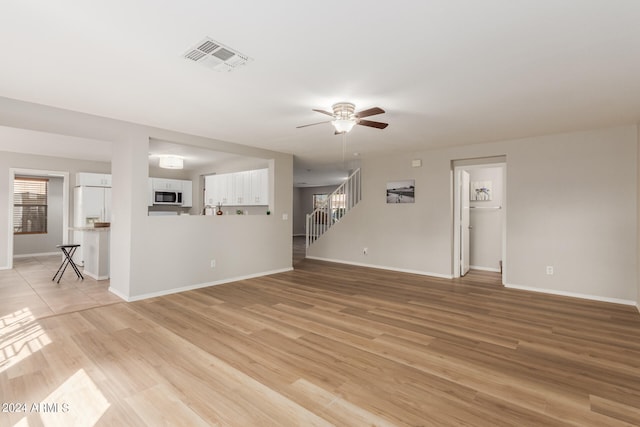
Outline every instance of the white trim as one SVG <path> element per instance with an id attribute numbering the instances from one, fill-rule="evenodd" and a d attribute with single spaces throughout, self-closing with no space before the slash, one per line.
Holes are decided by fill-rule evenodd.
<path id="1" fill-rule="evenodd" d="M 7 224 L 8 228 L 7 241 L 7 264 L 6 269 L 13 269 L 13 253 L 14 231 L 13 217 L 14 211 L 14 191 L 15 171 L 12 167 L 9 170 L 9 187 L 7 192 L 8 200 L 8 215 Z"/>
<path id="2" fill-rule="evenodd" d="M 452 278 L 459 278 L 461 269 L 460 264 L 461 251 L 460 234 L 461 214 L 460 199 L 461 173 L 462 169 L 456 166 L 452 172 L 453 200 L 452 199 L 453 216 L 453 233 L 452 237 L 453 241 L 452 248 L 453 246 L 452 260 L 453 270 Z"/>
<path id="3" fill-rule="evenodd" d="M 83 270 L 83 275 L 85 275 L 99 281 L 109 279 L 109 276 L 107 275 L 101 276 L 95 275 L 91 273 L 87 272 Z M 75 264 L 78 266 L 81 266 L 77 264 Z"/>
<path id="4" fill-rule="evenodd" d="M 503 162 L 483 163 L 464 165 L 456 165 L 455 162 L 465 159 L 453 160 L 453 169 L 451 173 L 452 189 L 452 209 L 453 221 L 452 246 L 453 250 L 452 254 L 453 278 L 460 278 L 460 208 L 460 171 L 465 170 L 498 167 L 502 169 L 503 178 L 502 195 L 503 199 L 502 206 L 503 213 L 502 228 L 502 284 L 506 286 L 507 278 L 507 269 L 508 265 L 507 260 L 507 173 L 508 161 L 507 156 L 497 156 L 506 158 Z M 476 160 L 481 161 L 481 159 Z"/>
<path id="5" fill-rule="evenodd" d="M 507 288 L 528 291 L 547 294 L 564 296 L 596 301 L 620 304 L 633 306 L 637 304 L 636 301 L 613 298 L 571 292 L 549 289 L 509 284 L 505 284 L 506 289 Z"/>
<path id="6" fill-rule="evenodd" d="M 472 269 L 481 271 L 498 272 L 499 274 L 500 270 L 499 268 L 495 268 L 478 266 L 470 265 L 470 269 Z"/>
<path id="7" fill-rule="evenodd" d="M 42 256 L 63 255 L 62 252 L 49 252 L 45 253 L 41 253 L 25 254 L 14 255 L 13 258 L 26 258 L 31 257 Z"/>
<path id="8" fill-rule="evenodd" d="M 0 266 L 0 270 L 9 270 L 13 267 L 3 266 L 1 268 Z"/>
<path id="9" fill-rule="evenodd" d="M 310 256 L 305 257 L 310 259 L 343 264 L 386 270 L 419 275 L 428 276 L 439 278 L 448 279 L 453 279 L 453 276 L 450 274 L 444 274 L 408 269 L 404 269 L 379 265 L 362 263 L 356 262 L 352 262 L 341 260 Z"/>
<path id="10" fill-rule="evenodd" d="M 228 283 L 254 278 L 275 274 L 292 271 L 292 266 L 287 268 L 269 271 L 242 276 L 234 277 L 211 282 L 203 283 L 176 288 L 129 297 L 122 294 L 112 287 L 109 287 L 109 291 L 126 301 L 131 302 L 178 293 Z"/>
<path id="11" fill-rule="evenodd" d="M 128 301 L 128 297 L 121 293 L 116 289 L 110 286 L 108 289 L 108 291 L 109 291 L 120 298 L 125 301 Z"/>

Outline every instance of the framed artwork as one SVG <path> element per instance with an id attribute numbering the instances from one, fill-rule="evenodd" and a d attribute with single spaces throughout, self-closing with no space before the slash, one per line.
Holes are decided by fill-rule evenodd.
<path id="1" fill-rule="evenodd" d="M 470 201 L 492 201 L 492 181 L 478 181 L 476 182 L 471 182 L 470 187 Z"/>
<path id="2" fill-rule="evenodd" d="M 313 197 L 313 206 L 314 210 L 324 205 L 327 200 L 328 196 L 328 194 L 324 193 L 326 194 L 314 194 Z"/>
<path id="3" fill-rule="evenodd" d="M 398 181 L 388 182 L 386 188 L 386 199 L 388 204 L 393 203 L 415 203 L 415 180 L 404 180 L 402 181 Z"/>

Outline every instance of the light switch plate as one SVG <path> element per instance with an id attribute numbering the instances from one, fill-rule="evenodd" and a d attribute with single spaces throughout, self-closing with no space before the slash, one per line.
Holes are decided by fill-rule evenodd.
<path id="1" fill-rule="evenodd" d="M 283 213 L 282 216 L 282 220 L 288 220 L 288 215 L 287 213 Z"/>

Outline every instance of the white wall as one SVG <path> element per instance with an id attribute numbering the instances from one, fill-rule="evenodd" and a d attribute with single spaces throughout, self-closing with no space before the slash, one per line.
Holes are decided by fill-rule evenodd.
<path id="1" fill-rule="evenodd" d="M 22 255 L 52 253 L 59 253 L 60 251 L 55 246 L 63 243 L 63 178 L 57 177 L 43 177 L 48 179 L 47 200 L 47 232 L 43 234 L 30 234 L 14 235 L 14 255 Z M 24 174 L 19 175 L 24 176 Z"/>
<path id="2" fill-rule="evenodd" d="M 0 126 L 14 127 L 96 140 L 103 140 L 113 144 L 111 168 L 113 199 L 111 227 L 111 289 L 128 300 L 218 282 L 229 281 L 241 277 L 291 269 L 291 242 L 292 176 L 293 155 L 280 153 L 115 120 L 8 99 L 0 97 Z M 195 216 L 162 218 L 147 216 L 149 138 L 172 141 L 182 144 L 245 156 L 268 159 L 273 164 L 272 189 L 273 199 L 271 216 L 228 217 L 229 221 L 221 222 L 218 218 Z M 0 224 L 8 224 L 8 196 L 0 194 Z M 0 175 L 0 192 L 7 192 L 8 172 Z M 25 167 L 2 158 L 0 167 Z M 6 241 L 8 226 L 0 226 L 0 241 Z M 219 257 L 218 267 L 210 269 L 211 256 Z M 0 253 L 0 266 L 7 263 L 6 253 Z M 284 213 L 290 219 L 282 220 Z"/>
<path id="3" fill-rule="evenodd" d="M 470 259 L 471 268 L 500 271 L 500 262 L 502 258 L 503 209 L 493 209 L 497 207 L 502 207 L 503 200 L 503 169 L 498 167 L 485 167 L 481 168 L 471 168 L 467 169 L 470 175 L 470 182 L 487 181 L 492 182 L 492 201 L 470 201 L 470 206 L 474 209 L 470 210 Z"/>
<path id="4" fill-rule="evenodd" d="M 506 212 L 507 242 L 505 266 L 507 284 L 537 290 L 628 302 L 638 298 L 636 233 L 638 225 L 637 205 L 638 185 L 637 170 L 638 142 L 636 125 L 619 127 L 436 150 L 362 159 L 363 201 L 346 217 L 310 248 L 310 256 L 448 277 L 452 277 L 452 160 L 506 155 L 508 204 Z M 416 179 L 416 204 L 386 204 L 384 197 L 386 181 Z M 411 168 L 413 158 L 422 158 L 422 168 Z M 546 265 L 553 265 L 556 273 L 549 277 L 545 272 Z M 368 255 L 363 255 L 362 247 L 369 247 Z"/>
<path id="5" fill-rule="evenodd" d="M 637 259 L 637 295 L 636 306 L 640 312 L 640 123 L 637 126 L 637 140 L 638 144 L 637 159 L 638 168 L 637 173 L 637 206 L 638 212 L 637 221 L 637 237 L 636 241 L 638 258 Z"/>

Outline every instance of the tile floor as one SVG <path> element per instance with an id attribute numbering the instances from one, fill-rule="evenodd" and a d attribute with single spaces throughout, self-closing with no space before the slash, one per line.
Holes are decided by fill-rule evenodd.
<path id="1" fill-rule="evenodd" d="M 65 272 L 59 284 L 51 280 L 63 260 L 61 255 L 51 255 L 14 259 L 14 268 L 10 270 L 0 270 L 0 318 L 29 309 L 32 317 L 39 318 L 60 313 L 71 312 L 114 303 L 123 302 L 120 298 L 108 291 L 109 280 L 98 281 L 85 276 L 84 280 L 78 279 L 70 266 Z"/>

